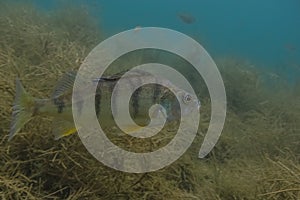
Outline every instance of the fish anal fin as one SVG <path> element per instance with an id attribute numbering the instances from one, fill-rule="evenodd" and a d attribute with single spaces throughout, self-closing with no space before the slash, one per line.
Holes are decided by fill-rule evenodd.
<path id="1" fill-rule="evenodd" d="M 53 121 L 53 134 L 56 140 L 57 140 L 63 137 L 68 136 L 77 132 L 77 131 L 73 122 L 68 121 L 64 120 L 55 120 L 57 121 Z"/>

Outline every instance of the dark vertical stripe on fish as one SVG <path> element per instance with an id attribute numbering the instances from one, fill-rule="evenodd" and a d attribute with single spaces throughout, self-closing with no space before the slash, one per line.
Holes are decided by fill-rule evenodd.
<path id="1" fill-rule="evenodd" d="M 100 88 L 101 86 L 100 82 L 99 85 L 100 83 L 100 87 L 97 87 L 97 91 L 95 97 L 95 106 L 97 118 L 99 116 L 101 107 L 100 105 L 101 101 L 101 88 Z"/>
<path id="2" fill-rule="evenodd" d="M 65 104 L 63 100 L 61 99 L 55 98 L 54 101 L 55 106 L 56 105 L 58 112 L 58 113 L 62 113 L 63 111 L 64 106 L 65 108 Z"/>
<path id="3" fill-rule="evenodd" d="M 142 90 L 143 86 L 142 86 L 135 91 L 134 92 L 132 98 L 133 115 L 133 117 L 136 117 L 138 114 L 140 107 L 139 109 L 140 104 L 139 106 L 139 100 L 140 94 Z M 142 81 L 141 79 L 140 81 L 140 77 L 138 74 L 137 76 L 133 78 L 129 78 L 130 86 L 133 87 L 135 85 L 141 85 Z"/>
<path id="4" fill-rule="evenodd" d="M 108 88 L 109 92 L 110 96 L 111 94 L 110 98 L 112 98 L 112 93 L 115 88 L 115 94 L 118 99 L 118 90 L 120 89 L 116 88 L 117 86 L 117 84 L 116 83 L 104 82 L 103 85 L 106 85 L 102 87 L 104 88 Z M 117 110 L 116 98 L 113 98 L 111 102 L 111 109 L 114 108 Z"/>
<path id="5" fill-rule="evenodd" d="M 158 98 L 159 100 L 159 95 L 161 91 L 161 86 L 158 84 L 154 84 L 154 90 L 153 99 L 153 103 L 157 103 Z"/>
<path id="6" fill-rule="evenodd" d="M 133 117 L 136 117 L 139 111 L 139 96 L 141 89 L 140 87 L 139 89 L 138 89 L 133 93 L 132 98 L 132 104 L 133 110 L 134 114 L 133 112 Z"/>

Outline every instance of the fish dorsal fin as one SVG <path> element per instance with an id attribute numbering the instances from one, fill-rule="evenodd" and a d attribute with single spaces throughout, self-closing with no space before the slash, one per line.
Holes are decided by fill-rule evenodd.
<path id="1" fill-rule="evenodd" d="M 60 80 L 59 80 L 57 85 L 53 92 L 51 97 L 54 99 L 55 99 L 67 94 L 71 94 L 73 88 L 77 73 L 76 71 L 72 71 L 65 73 Z M 127 72 L 128 70 L 108 76 L 103 76 L 99 78 L 96 78 L 91 81 L 95 82 L 113 82 L 117 81 L 121 78 L 123 74 Z M 144 75 L 148 75 L 147 73 L 143 72 L 141 73 L 133 74 L 129 77 L 135 78 L 133 77 Z"/>
<path id="2" fill-rule="evenodd" d="M 99 78 L 95 78 L 91 81 L 96 82 L 114 82 L 118 81 L 122 77 L 124 73 L 128 71 L 127 69 L 126 71 L 124 71 L 111 75 L 110 75 L 103 76 Z"/>
<path id="3" fill-rule="evenodd" d="M 76 76 L 77 72 L 75 71 L 72 71 L 65 73 L 58 83 L 52 94 L 52 98 L 57 98 L 67 93 L 72 93 L 72 90 Z"/>

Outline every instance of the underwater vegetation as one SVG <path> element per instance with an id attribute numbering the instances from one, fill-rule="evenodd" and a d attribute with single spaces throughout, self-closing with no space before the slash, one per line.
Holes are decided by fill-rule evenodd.
<path id="1" fill-rule="evenodd" d="M 228 109 L 226 123 L 221 137 L 215 149 L 204 159 L 196 158 L 210 119 L 210 100 L 206 88 L 200 84 L 201 110 L 201 119 L 199 131 L 193 144 L 185 154 L 174 163 L 156 172 L 141 174 L 129 174 L 113 170 L 103 165 L 89 154 L 76 134 L 55 141 L 52 133 L 52 118 L 34 117 L 11 142 L 7 142 L 11 121 L 12 107 L 15 94 L 15 81 L 18 76 L 28 93 L 38 98 L 50 97 L 57 82 L 66 72 L 77 69 L 89 51 L 103 39 L 103 31 L 84 8 L 76 7 L 45 13 L 40 12 L 31 5 L 19 3 L 15 4 L 1 1 L 0 6 L 0 164 L 0 199 L 7 199 L 145 199 L 149 200 L 170 199 L 300 199 L 300 80 L 293 87 L 280 78 L 260 69 L 248 62 L 235 58 L 216 58 L 217 64 L 223 77 L 227 93 Z M 130 149 L 134 145 L 139 149 L 153 150 L 172 139 L 173 134 L 165 133 L 163 135 L 143 144 L 128 137 L 111 138 L 122 147 Z M 141 55 L 134 60 L 122 60 L 123 64 L 139 63 L 153 59 Z M 190 76 L 194 81 L 199 78 Z"/>

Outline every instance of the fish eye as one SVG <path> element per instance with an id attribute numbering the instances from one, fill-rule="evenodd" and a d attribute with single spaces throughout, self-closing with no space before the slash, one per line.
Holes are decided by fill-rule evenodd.
<path id="1" fill-rule="evenodd" d="M 184 94 L 183 101 L 183 102 L 187 104 L 191 102 L 192 100 L 192 96 L 190 94 L 186 94 L 185 96 Z"/>

